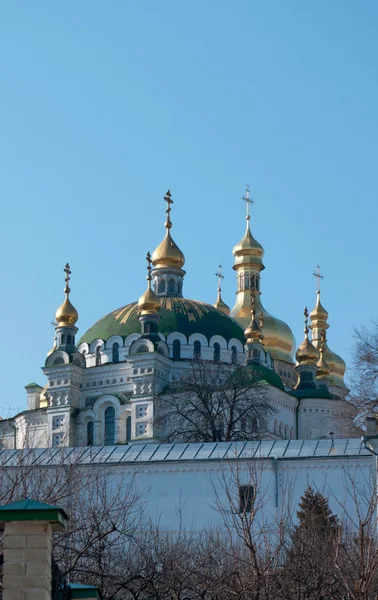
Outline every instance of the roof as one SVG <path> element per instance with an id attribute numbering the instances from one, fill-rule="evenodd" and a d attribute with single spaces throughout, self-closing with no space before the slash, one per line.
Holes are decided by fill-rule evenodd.
<path id="1" fill-rule="evenodd" d="M 33 388 L 37 388 L 44 389 L 40 385 L 34 382 L 33 382 L 29 383 L 29 384 L 25 386 L 25 389 Z"/>
<path id="2" fill-rule="evenodd" d="M 65 527 L 68 518 L 64 510 L 58 507 L 29 499 L 22 499 L 24 500 L 17 501 L 1 506 L 0 507 L 0 529 L 2 524 L 13 521 L 46 521 L 59 526 L 59 528 Z"/>
<path id="3" fill-rule="evenodd" d="M 59 464 L 141 464 L 196 461 L 228 461 L 236 459 L 292 459 L 330 457 L 348 457 L 371 456 L 370 452 L 363 446 L 360 438 L 350 438 L 348 439 L 334 439 L 333 445 L 331 439 L 313 440 L 268 440 L 256 441 L 160 444 L 138 444 L 75 448 L 44 448 L 25 450 L 3 450 L 0 454 L 0 466 L 15 467 L 21 464 L 45 466 L 51 466 Z"/>
<path id="4" fill-rule="evenodd" d="M 159 312 L 160 319 L 158 327 L 160 333 L 166 336 L 174 332 L 179 332 L 188 337 L 192 334 L 197 333 L 203 334 L 208 340 L 214 335 L 220 335 L 228 341 L 233 337 L 245 344 L 244 330 L 236 321 L 213 306 L 202 302 L 181 298 L 163 297 L 161 301 L 161 308 Z M 92 326 L 80 339 L 79 344 L 85 342 L 89 344 L 97 338 L 105 340 L 116 334 L 124 338 L 133 333 L 141 333 L 141 328 L 137 312 L 138 305 L 135 301 L 108 314 Z"/>

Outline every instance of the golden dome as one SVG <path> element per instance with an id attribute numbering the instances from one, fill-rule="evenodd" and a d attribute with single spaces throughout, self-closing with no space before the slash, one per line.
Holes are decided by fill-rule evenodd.
<path id="1" fill-rule="evenodd" d="M 329 348 L 326 340 L 324 340 L 323 347 L 323 357 L 330 370 L 329 376 L 327 378 L 331 385 L 347 390 L 348 389 L 344 381 L 344 377 L 346 369 L 346 365 L 343 359 L 337 354 L 331 351 Z M 322 330 L 326 331 L 330 327 L 327 321 L 328 317 L 328 313 L 321 304 L 320 297 L 320 291 L 318 288 L 317 293 L 316 307 L 310 313 L 311 324 L 308 326 L 312 331 L 312 344 L 319 350 L 322 343 L 321 334 Z"/>
<path id="2" fill-rule="evenodd" d="M 296 354 L 297 365 L 302 366 L 315 366 L 319 360 L 319 352 L 316 347 L 312 344 L 308 338 L 308 334 L 309 330 L 307 326 L 308 312 L 306 307 L 304 311 L 305 319 L 305 326 L 304 330 L 305 336 L 303 341 L 298 348 Z"/>
<path id="3" fill-rule="evenodd" d="M 185 257 L 172 238 L 168 228 L 166 234 L 163 240 L 155 250 L 152 255 L 152 263 L 155 268 L 182 268 L 185 263 Z"/>
<path id="4" fill-rule="evenodd" d="M 249 218 L 247 215 L 247 221 L 246 232 L 241 240 L 233 249 L 233 254 L 235 258 L 235 262 L 233 267 L 236 271 L 242 265 L 251 265 L 259 267 L 259 271 L 265 268 L 262 262 L 262 259 L 264 255 L 264 249 L 253 236 L 250 230 L 249 222 Z"/>
<path id="5" fill-rule="evenodd" d="M 221 293 L 219 290 L 218 293 L 217 299 L 213 306 L 228 316 L 230 313 L 230 307 L 225 303 L 224 302 L 221 297 Z"/>
<path id="6" fill-rule="evenodd" d="M 319 380 L 328 380 L 329 375 L 330 373 L 330 369 L 327 363 L 324 359 L 324 346 L 326 341 L 325 334 L 325 330 L 323 330 L 322 334 L 322 343 L 319 350 L 320 357 L 318 362 L 317 364 L 318 370 L 316 375 L 316 379 Z"/>
<path id="7" fill-rule="evenodd" d="M 70 290 L 69 285 L 70 276 L 71 272 L 68 262 L 65 266 L 64 271 L 66 274 L 65 280 L 66 284 L 64 291 L 66 295 L 65 299 L 61 306 L 57 310 L 55 315 L 56 321 L 58 327 L 70 326 L 74 326 L 78 320 L 78 313 L 76 309 L 72 304 L 69 299 Z"/>
<path id="8" fill-rule="evenodd" d="M 295 338 L 290 328 L 286 323 L 267 312 L 261 302 L 261 296 L 259 292 L 256 292 L 255 305 L 257 315 L 262 313 L 264 322 L 264 349 L 271 354 L 272 358 L 278 361 L 288 362 L 292 364 L 295 350 Z M 237 299 L 236 304 L 231 312 L 231 316 L 244 328 L 248 327 L 250 320 L 250 290 L 237 294 Z"/>
<path id="9" fill-rule="evenodd" d="M 160 300 L 158 296 L 152 291 L 151 286 L 151 256 L 149 252 L 148 252 L 146 257 L 148 265 L 147 267 L 148 273 L 147 277 L 148 285 L 146 292 L 139 298 L 138 305 L 138 311 L 140 315 L 156 314 L 160 308 Z"/>
<path id="10" fill-rule="evenodd" d="M 62 304 L 58 309 L 55 316 L 58 327 L 67 326 L 74 326 L 78 319 L 78 312 L 72 304 L 69 299 L 68 292 L 66 298 Z"/>
<path id="11" fill-rule="evenodd" d="M 166 234 L 163 240 L 155 250 L 152 255 L 152 263 L 155 268 L 182 268 L 185 263 L 185 257 L 172 238 L 170 234 L 170 230 L 172 226 L 172 223 L 170 219 L 171 205 L 173 202 L 170 191 L 168 190 L 164 199 L 168 205 L 166 210 L 167 216 L 165 224 Z"/>

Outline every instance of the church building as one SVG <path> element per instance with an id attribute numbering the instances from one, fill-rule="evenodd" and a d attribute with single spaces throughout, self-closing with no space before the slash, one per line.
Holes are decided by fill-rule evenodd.
<path id="1" fill-rule="evenodd" d="M 218 295 L 214 306 L 200 300 L 189 300 L 184 293 L 185 256 L 172 237 L 171 209 L 173 201 L 169 190 L 165 196 L 166 208 L 165 234 L 162 241 L 152 254 L 147 254 L 147 288 L 139 299 L 114 310 L 99 320 L 77 340 L 79 314 L 72 302 L 70 283 L 71 271 L 68 263 L 65 268 L 65 299 L 56 312 L 54 344 L 45 361 L 42 385 L 32 383 L 26 386 L 28 409 L 11 418 L 0 421 L 0 447 L 7 449 L 91 446 L 110 446 L 129 444 L 158 444 L 166 441 L 162 432 L 157 429 L 154 418 L 159 396 L 168 385 L 183 378 L 191 361 L 198 359 L 228 365 L 231 372 L 237 365 L 249 369 L 258 369 L 264 382 L 267 400 L 273 408 L 264 440 L 322 440 L 333 435 L 337 438 L 352 437 L 354 410 L 352 404 L 347 401 L 348 389 L 344 382 L 345 362 L 328 347 L 328 314 L 322 304 L 319 284 L 313 310 L 304 312 L 304 338 L 297 349 L 291 327 L 265 310 L 262 301 L 263 289 L 264 249 L 251 233 L 249 208 L 251 201 L 248 187 L 244 198 L 247 207 L 246 230 L 241 240 L 233 249 L 236 284 L 236 304 L 231 310 L 222 299 L 221 288 L 222 272 L 218 272 Z M 321 275 L 317 267 L 316 275 L 320 283 Z"/>

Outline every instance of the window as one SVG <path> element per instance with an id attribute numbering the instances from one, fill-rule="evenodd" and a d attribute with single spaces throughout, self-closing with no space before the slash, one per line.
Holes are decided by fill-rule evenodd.
<path id="1" fill-rule="evenodd" d="M 119 345 L 117 342 L 113 344 L 112 349 L 112 362 L 114 363 L 118 363 L 119 361 Z"/>
<path id="2" fill-rule="evenodd" d="M 194 342 L 194 346 L 193 355 L 194 359 L 200 359 L 201 357 L 201 343 L 200 341 L 196 341 Z"/>
<path id="3" fill-rule="evenodd" d="M 177 339 L 173 341 L 173 360 L 180 360 L 181 356 L 181 344 L 180 340 L 177 340 Z"/>
<path id="4" fill-rule="evenodd" d="M 130 441 L 131 439 L 131 416 L 128 416 L 126 419 L 126 442 Z"/>
<path id="5" fill-rule="evenodd" d="M 220 346 L 218 342 L 214 343 L 214 352 L 213 356 L 214 362 L 220 362 Z"/>
<path id="6" fill-rule="evenodd" d="M 232 364 L 236 364 L 237 360 L 237 350 L 236 346 L 232 346 L 231 349 L 231 360 Z"/>
<path id="7" fill-rule="evenodd" d="M 256 286 L 256 290 L 259 291 L 259 278 L 260 277 L 256 276 L 255 284 Z"/>
<path id="8" fill-rule="evenodd" d="M 274 434 L 277 435 L 278 435 L 278 423 L 276 419 L 274 422 Z"/>
<path id="9" fill-rule="evenodd" d="M 254 275 L 251 275 L 250 278 L 250 289 L 253 290 L 255 289 L 255 279 Z"/>
<path id="10" fill-rule="evenodd" d="M 67 335 L 67 344 L 71 344 L 71 335 Z"/>
<path id="11" fill-rule="evenodd" d="M 147 434 L 147 430 L 148 426 L 147 423 L 138 423 L 137 426 L 137 435 L 139 436 Z"/>
<path id="12" fill-rule="evenodd" d="M 175 281 L 172 279 L 170 279 L 168 283 L 168 294 L 174 294 L 175 292 Z"/>
<path id="13" fill-rule="evenodd" d="M 64 416 L 57 416 L 53 418 L 53 429 L 58 429 L 62 427 L 63 427 L 64 421 Z"/>
<path id="14" fill-rule="evenodd" d="M 246 426 L 247 424 L 246 417 L 242 417 L 240 421 L 241 432 L 246 432 Z"/>
<path id="15" fill-rule="evenodd" d="M 244 513 L 249 513 L 252 511 L 253 503 L 253 485 L 240 485 L 239 488 L 239 513 L 246 514 Z"/>
<path id="16" fill-rule="evenodd" d="M 94 423 L 93 421 L 89 421 L 87 424 L 87 446 L 92 446 L 94 441 Z"/>
<path id="17" fill-rule="evenodd" d="M 137 354 L 146 353 L 149 351 L 147 346 L 145 345 L 141 345 L 137 350 Z"/>
<path id="18" fill-rule="evenodd" d="M 144 405 L 142 406 L 137 406 L 136 412 L 137 414 L 137 418 L 147 417 L 148 407 L 148 405 Z"/>
<path id="19" fill-rule="evenodd" d="M 62 446 L 63 442 L 63 433 L 53 434 L 53 444 L 52 442 L 53 447 L 58 447 Z"/>
<path id="20" fill-rule="evenodd" d="M 65 344 L 66 337 L 65 335 L 61 335 L 61 344 Z"/>
<path id="21" fill-rule="evenodd" d="M 256 417 L 252 417 L 251 422 L 252 430 L 255 434 L 258 430 L 258 421 Z"/>
<path id="22" fill-rule="evenodd" d="M 115 444 L 115 411 L 114 407 L 110 406 L 105 410 L 105 434 L 104 445 L 111 445 Z"/>
<path id="23" fill-rule="evenodd" d="M 165 279 L 160 279 L 158 283 L 158 293 L 165 293 L 166 289 L 166 284 Z"/>
<path id="24" fill-rule="evenodd" d="M 285 439 L 289 439 L 289 429 L 288 425 L 285 425 Z"/>
<path id="25" fill-rule="evenodd" d="M 283 437 L 283 426 L 282 422 L 280 422 L 279 427 L 279 436 L 282 437 Z"/>
<path id="26" fill-rule="evenodd" d="M 96 349 L 96 366 L 100 366 L 101 364 L 101 352 L 100 347 L 99 345 Z"/>

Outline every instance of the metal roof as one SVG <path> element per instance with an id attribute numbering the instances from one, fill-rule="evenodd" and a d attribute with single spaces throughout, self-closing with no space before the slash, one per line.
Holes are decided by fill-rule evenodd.
<path id="1" fill-rule="evenodd" d="M 34 465 L 81 464 L 153 463 L 175 461 L 183 462 L 188 461 L 246 459 L 250 458 L 281 459 L 371 456 L 370 452 L 362 445 L 360 437 L 349 439 L 319 440 L 268 440 L 258 441 L 158 444 L 134 444 L 126 445 L 77 447 L 71 448 L 45 448 L 14 450 L 4 450 L 0 452 L 0 466 L 14 467 L 20 465 Z"/>

